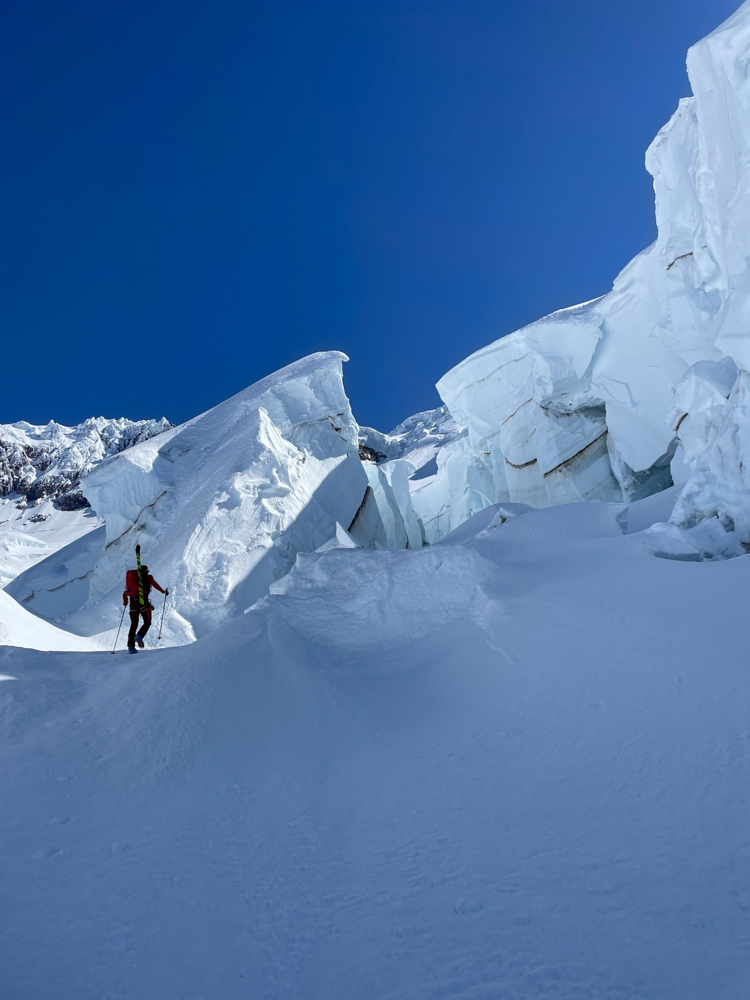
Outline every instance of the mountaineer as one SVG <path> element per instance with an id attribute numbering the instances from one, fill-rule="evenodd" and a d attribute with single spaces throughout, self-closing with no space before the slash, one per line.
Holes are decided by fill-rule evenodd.
<path id="1" fill-rule="evenodd" d="M 136 552 L 138 565 L 137 569 L 128 570 L 126 574 L 126 588 L 123 594 L 123 605 L 127 606 L 129 598 L 130 604 L 130 616 L 131 622 L 127 643 L 129 653 L 136 653 L 136 643 L 142 649 L 144 645 L 143 640 L 151 625 L 153 607 L 148 599 L 152 586 L 168 597 L 169 590 L 161 587 L 149 573 L 147 565 L 141 565 L 140 558 L 140 547 L 136 546 Z M 144 618 L 142 626 L 138 630 L 138 625 L 140 617 Z"/>

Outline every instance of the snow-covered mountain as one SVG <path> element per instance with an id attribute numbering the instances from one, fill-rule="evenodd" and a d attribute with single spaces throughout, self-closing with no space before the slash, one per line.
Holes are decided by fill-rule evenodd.
<path id="1" fill-rule="evenodd" d="M 83 574 L 79 548 L 70 552 L 75 601 L 59 560 L 18 577 L 9 590 L 31 610 L 69 617 L 67 626 L 88 634 L 108 629 L 117 615 L 119 589 L 138 540 L 151 567 L 174 594 L 168 641 L 186 642 L 243 612 L 294 565 L 298 552 L 309 552 L 345 534 L 350 543 L 377 549 L 417 548 L 436 542 L 486 506 L 510 501 L 539 507 L 579 500 L 633 502 L 678 483 L 686 484 L 667 523 L 654 533 L 653 551 L 676 557 L 703 559 L 743 554 L 750 543 L 750 446 L 745 397 L 750 390 L 750 281 L 746 263 L 750 256 L 750 92 L 742 66 L 750 53 L 750 18 L 747 6 L 689 52 L 688 65 L 693 91 L 652 144 L 646 157 L 656 190 L 658 240 L 624 269 L 607 296 L 559 311 L 476 352 L 439 380 L 444 407 L 415 415 L 389 434 L 357 426 L 343 387 L 340 353 L 332 352 L 301 360 L 179 427 L 90 421 L 69 432 L 50 424 L 45 440 L 66 444 L 35 459 L 29 448 L 37 429 L 15 424 L 15 489 L 42 492 L 96 462 L 82 490 L 106 526 L 105 546 Z M 86 579 L 85 609 L 80 611 L 81 579 Z M 53 591 L 39 584 L 55 580 Z"/>
<path id="2" fill-rule="evenodd" d="M 122 419 L 91 418 L 76 426 L 68 427 L 52 421 L 44 427 L 22 422 L 0 425 L 0 588 L 4 587 L 18 576 L 102 524 L 80 489 L 80 480 L 99 462 L 141 441 L 147 440 L 172 426 L 166 419 L 134 421 Z"/>
<path id="3" fill-rule="evenodd" d="M 134 421 L 123 418 L 111 419 L 101 417 L 88 419 L 72 428 L 52 421 L 43 426 L 32 425 L 23 421 L 12 424 L 0 424 L 0 498 L 16 494 L 31 504 L 53 497 L 59 509 L 70 510 L 87 507 L 87 499 L 81 494 L 80 481 L 93 467 L 104 459 L 163 432 L 172 426 L 166 418 Z"/>
<path id="4" fill-rule="evenodd" d="M 748 806 L 747 559 L 750 518 L 750 281 L 750 73 L 750 1 L 688 56 L 695 97 L 685 101 L 648 153 L 657 193 L 658 241 L 623 271 L 608 296 L 548 317 L 472 355 L 440 380 L 444 408 L 413 416 L 389 434 L 357 426 L 344 390 L 340 352 L 305 357 L 186 423 L 97 461 L 80 485 L 93 508 L 61 512 L 49 498 L 32 510 L 72 519 L 64 546 L 41 537 L 52 521 L 34 521 L 18 497 L 5 501 L 26 531 L 0 559 L 0 570 L 13 577 L 26 537 L 33 562 L 0 593 L 0 868 L 6 941 L 0 1000 L 203 997 L 209 1000 L 520 998 L 531 1000 L 739 1000 L 750 983 Z M 152 629 L 144 653 L 111 656 L 123 612 L 120 595 L 136 541 L 156 578 L 171 591 L 161 649 Z"/>

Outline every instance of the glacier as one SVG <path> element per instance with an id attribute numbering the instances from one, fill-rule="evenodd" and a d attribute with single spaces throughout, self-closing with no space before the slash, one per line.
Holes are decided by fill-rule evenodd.
<path id="1" fill-rule="evenodd" d="M 63 477 L 21 447 L 44 429 L 16 423 L 15 489 L 0 504 L 0 863 L 5 939 L 0 1000 L 190 999 L 435 1000 L 455 996 L 483 1000 L 738 1000 L 750 982 L 747 777 L 750 752 L 745 615 L 750 569 L 750 288 L 748 282 L 750 2 L 688 53 L 693 97 L 684 100 L 646 154 L 656 193 L 658 240 L 627 266 L 603 297 L 554 313 L 472 354 L 440 379 L 441 407 L 413 415 L 388 434 L 357 424 L 344 388 L 342 353 L 322 351 L 288 366 L 178 427 L 149 425 L 147 437 L 56 462 Z M 170 589 L 163 638 L 131 658 L 116 641 L 124 577 L 138 542 L 154 577 Z M 55 507 L 57 487 L 78 491 L 92 506 Z"/>
<path id="2" fill-rule="evenodd" d="M 750 540 L 748 493 L 744 471 L 750 459 L 745 419 L 747 369 L 750 364 L 750 278 L 748 271 L 750 204 L 750 89 L 745 68 L 750 58 L 750 9 L 746 3 L 728 21 L 688 51 L 688 72 L 694 96 L 684 100 L 649 148 L 645 162 L 654 180 L 658 239 L 631 262 L 615 280 L 612 291 L 591 302 L 558 311 L 476 352 L 442 377 L 437 386 L 445 405 L 467 433 L 438 456 L 437 477 L 413 495 L 414 508 L 427 526 L 427 540 L 436 540 L 482 506 L 507 500 L 541 506 L 580 500 L 637 500 L 676 483 L 688 483 L 671 517 L 676 527 L 689 528 L 703 519 L 718 518 L 724 531 L 737 536 L 716 548 L 737 551 Z"/>
<path id="3" fill-rule="evenodd" d="M 7 938 L 0 989 L 3 1000 L 61 1000 L 214 998 L 432 1000 L 436 997 L 669 1000 L 738 1000 L 750 977 L 746 939 L 749 877 L 747 775 L 749 697 L 744 626 L 750 559 L 698 563 L 652 558 L 642 543 L 654 518 L 663 517 L 663 493 L 628 505 L 595 501 L 535 509 L 516 504 L 489 506 L 432 547 L 384 552 L 343 544 L 299 556 L 296 565 L 250 610 L 190 644 L 134 656 L 0 647 L 0 870 Z"/>
<path id="4" fill-rule="evenodd" d="M 588 303 L 562 309 L 477 351 L 443 376 L 437 386 L 444 406 L 412 416 L 388 434 L 357 425 L 343 387 L 340 353 L 330 352 L 303 359 L 178 428 L 146 425 L 142 442 L 98 462 L 81 481 L 86 497 L 106 529 L 105 545 L 82 567 L 79 549 L 72 549 L 67 580 L 61 559 L 6 582 L 13 596 L 46 619 L 65 618 L 67 628 L 88 636 L 111 630 L 117 618 L 117 591 L 137 540 L 141 541 L 157 576 L 172 581 L 174 597 L 165 641 L 189 642 L 249 607 L 294 565 L 298 553 L 313 551 L 343 531 L 359 546 L 377 549 L 414 549 L 434 544 L 478 512 L 498 502 L 538 507 L 581 501 L 634 502 L 678 484 L 683 487 L 662 527 L 653 529 L 653 553 L 664 557 L 710 559 L 743 555 L 750 542 L 746 413 L 748 329 L 742 324 L 750 294 L 746 273 L 747 155 L 747 88 L 743 68 L 750 55 L 747 4 L 688 52 L 688 70 L 694 96 L 683 100 L 645 155 L 655 188 L 658 240 L 623 269 L 609 293 Z"/>

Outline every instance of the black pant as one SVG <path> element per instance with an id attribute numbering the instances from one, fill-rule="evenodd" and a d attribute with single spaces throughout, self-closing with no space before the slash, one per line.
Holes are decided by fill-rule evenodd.
<path id="1" fill-rule="evenodd" d="M 131 623 L 128 638 L 128 648 L 135 648 L 135 641 L 136 631 L 138 628 L 139 618 L 143 616 L 143 624 L 137 634 L 142 638 L 146 635 L 151 625 L 152 616 L 150 605 L 139 610 L 131 607 L 130 612 L 130 617 Z"/>

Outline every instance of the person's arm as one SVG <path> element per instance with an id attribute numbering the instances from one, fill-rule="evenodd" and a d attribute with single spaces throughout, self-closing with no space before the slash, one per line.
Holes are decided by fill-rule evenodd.
<path id="1" fill-rule="evenodd" d="M 149 575 L 149 580 L 150 584 L 163 594 L 168 595 L 169 593 L 168 589 L 164 589 L 157 583 L 153 577 Z"/>
<path id="2" fill-rule="evenodd" d="M 127 606 L 129 595 L 128 591 L 126 589 L 123 593 L 123 606 Z"/>

